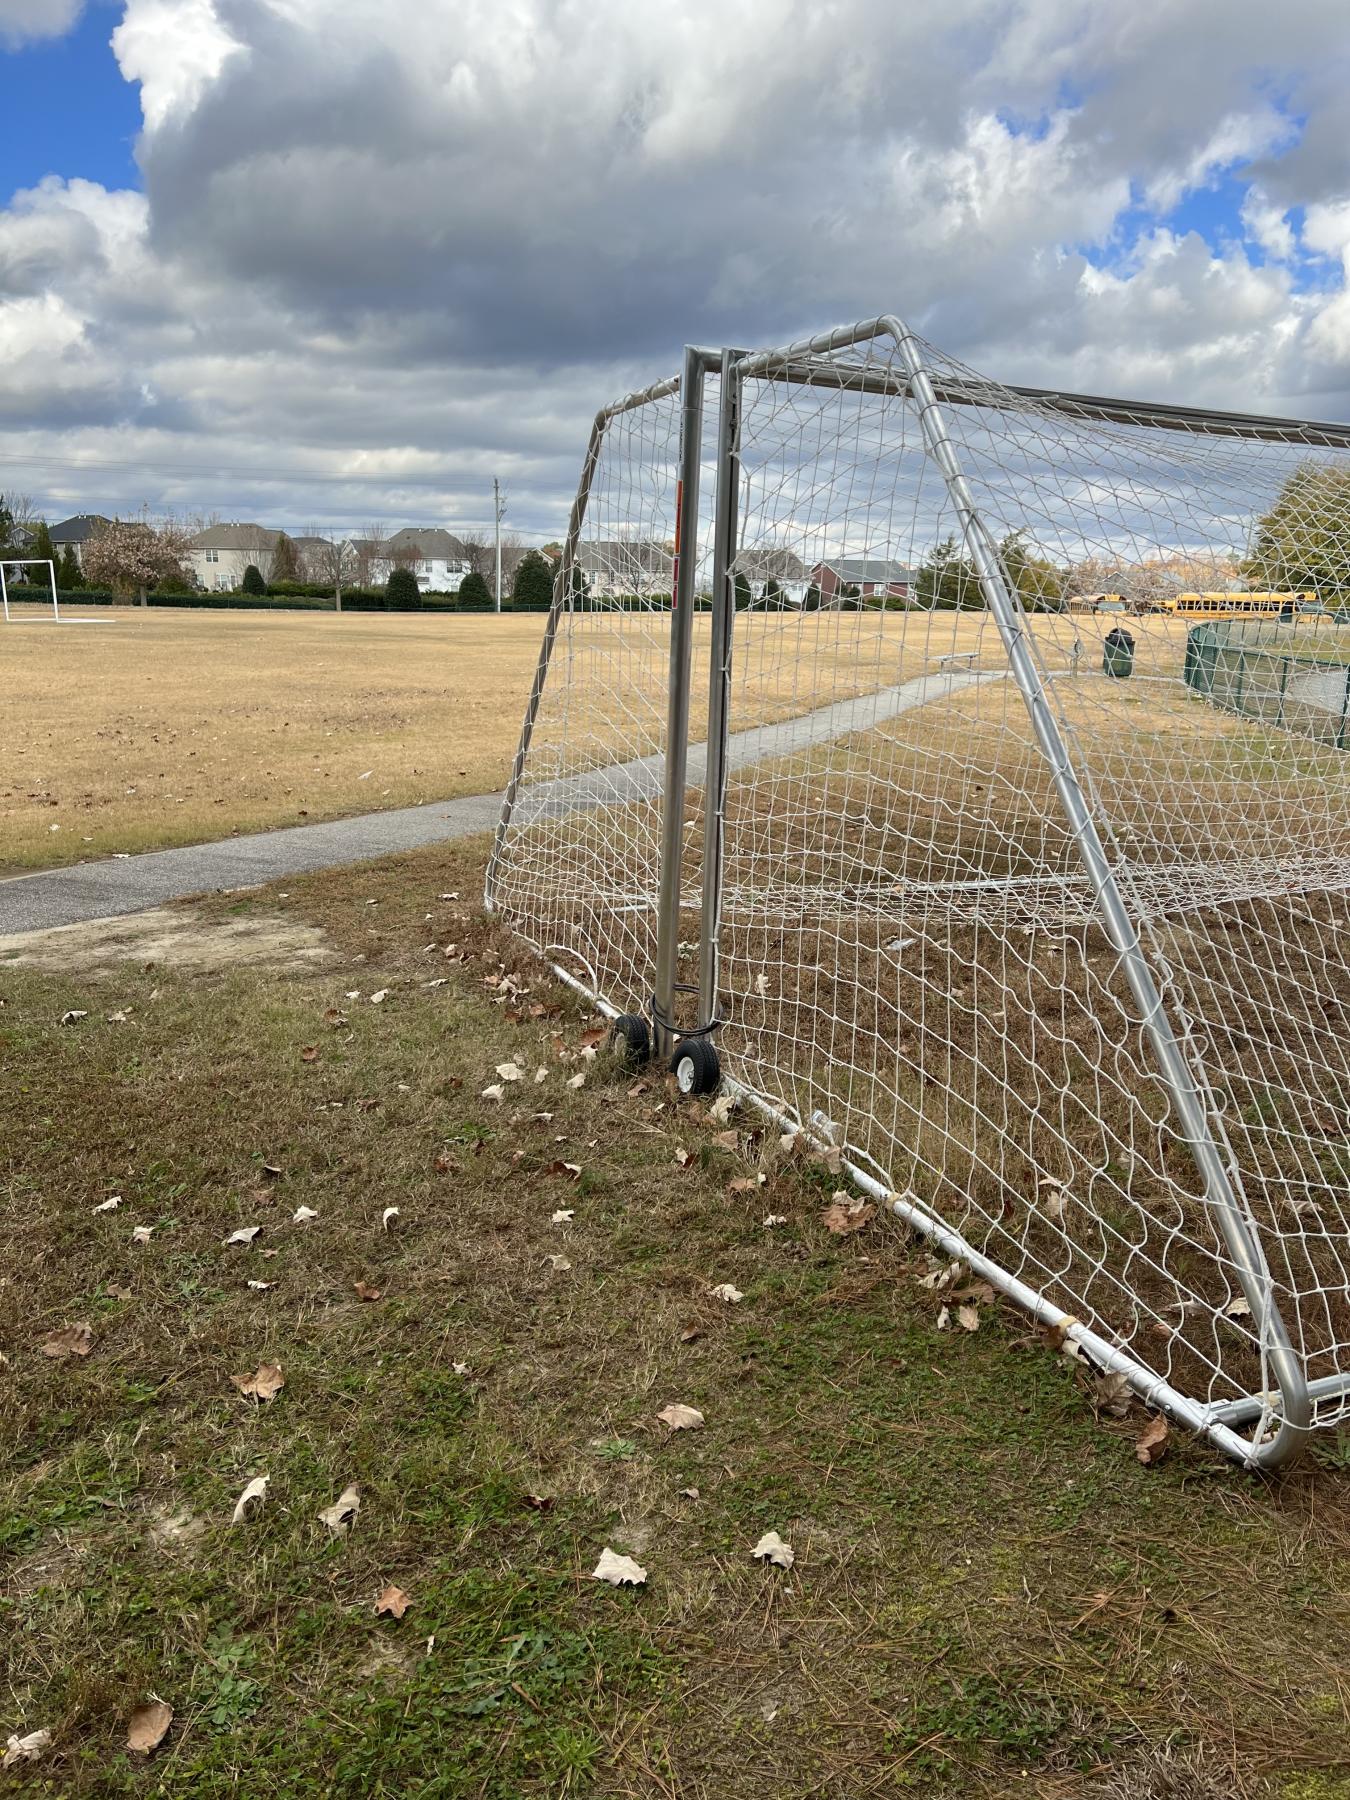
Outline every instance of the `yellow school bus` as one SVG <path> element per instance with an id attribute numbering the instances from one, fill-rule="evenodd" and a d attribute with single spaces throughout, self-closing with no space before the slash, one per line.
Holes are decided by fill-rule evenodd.
<path id="1" fill-rule="evenodd" d="M 1157 604 L 1162 611 L 1181 617 L 1203 619 L 1254 617 L 1278 617 L 1295 615 L 1315 598 L 1312 593 L 1232 592 L 1184 592 L 1162 598 Z"/>

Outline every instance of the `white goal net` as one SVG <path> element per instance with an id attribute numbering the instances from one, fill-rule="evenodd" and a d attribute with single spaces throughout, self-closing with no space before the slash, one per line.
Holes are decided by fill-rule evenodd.
<path id="1" fill-rule="evenodd" d="M 37 579 L 43 595 L 38 603 L 44 610 L 50 604 L 52 616 L 57 622 L 61 618 L 55 564 L 51 559 L 18 558 L 14 559 L 0 559 L 0 612 L 7 623 L 12 621 L 11 603 L 16 606 L 33 599 L 31 593 L 16 595 L 13 591 L 16 585 L 32 586 L 32 579 L 24 572 L 30 569 L 44 571 Z"/>
<path id="2" fill-rule="evenodd" d="M 1274 1466 L 1346 1412 L 1350 1359 L 1350 429 L 999 387 L 885 319 L 795 346 L 708 362 L 696 414 L 688 374 L 601 416 L 592 445 L 518 767 L 489 878 L 489 899 L 538 949 L 613 1012 L 649 1014 L 660 1049 L 709 1035 L 725 1076 L 788 1122 L 831 1144 L 911 1222 L 1229 1453 Z M 671 613 L 677 550 L 693 617 Z M 675 523 L 680 476 L 705 497 Z M 677 878 L 664 923 L 661 887 Z"/>

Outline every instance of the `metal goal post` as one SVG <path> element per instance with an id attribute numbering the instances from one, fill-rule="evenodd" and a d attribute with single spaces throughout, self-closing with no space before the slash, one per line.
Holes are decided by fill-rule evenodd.
<path id="1" fill-rule="evenodd" d="M 7 574 L 9 570 L 35 567 L 46 569 L 54 618 L 59 621 L 61 616 L 55 564 L 51 559 L 29 558 L 0 559 L 0 604 L 5 622 L 11 622 L 10 598 Z"/>
<path id="2" fill-rule="evenodd" d="M 1344 749 L 1210 703 L 1185 680 L 1188 619 L 1197 608 L 1272 609 L 1294 638 L 1315 631 L 1323 657 L 1350 588 L 1350 427 L 1005 386 L 977 375 L 887 315 L 773 350 L 686 350 L 681 373 L 604 408 L 593 425 L 486 882 L 486 902 L 618 1025 L 629 1051 L 671 1059 L 686 1090 L 723 1084 L 823 1147 L 945 1258 L 958 1258 L 1089 1360 L 1245 1464 L 1275 1469 L 1350 1410 L 1350 796 Z"/>

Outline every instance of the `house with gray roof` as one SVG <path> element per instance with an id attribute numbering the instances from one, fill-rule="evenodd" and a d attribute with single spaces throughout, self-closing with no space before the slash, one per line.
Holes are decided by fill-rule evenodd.
<path id="1" fill-rule="evenodd" d="M 916 567 L 890 559 L 866 557 L 830 557 L 816 563 L 811 570 L 811 580 L 819 590 L 823 604 L 828 604 L 845 589 L 854 589 L 861 596 L 884 596 L 909 600 L 919 572 Z"/>
<path id="2" fill-rule="evenodd" d="M 77 563 L 82 569 L 84 547 L 88 540 L 111 522 L 106 516 L 95 514 L 78 514 L 50 527 L 49 535 L 58 559 L 68 548 L 72 550 Z"/>
<path id="3" fill-rule="evenodd" d="M 269 578 L 280 532 L 250 522 L 230 522 L 209 527 L 193 536 L 189 559 L 193 575 L 200 586 L 209 591 L 232 591 L 239 588 L 248 565 L 256 566 L 265 580 Z"/>
<path id="4" fill-rule="evenodd" d="M 462 541 L 444 527 L 406 527 L 394 533 L 384 544 L 372 563 L 372 579 L 382 585 L 395 567 L 411 568 L 421 590 L 435 592 L 456 592 L 471 566 L 468 552 Z"/>

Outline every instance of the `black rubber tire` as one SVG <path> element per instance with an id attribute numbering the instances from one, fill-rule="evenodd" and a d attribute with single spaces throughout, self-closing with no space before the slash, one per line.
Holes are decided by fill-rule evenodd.
<path id="1" fill-rule="evenodd" d="M 611 1043 L 613 1047 L 627 1065 L 635 1067 L 648 1063 L 651 1056 L 651 1035 L 647 1020 L 642 1015 L 622 1014 L 614 1020 L 611 1033 Z"/>
<path id="2" fill-rule="evenodd" d="M 677 1046 L 669 1065 L 682 1095 L 699 1095 L 713 1093 L 720 1083 L 720 1062 L 715 1048 L 706 1037 L 693 1037 L 683 1041 Z"/>

